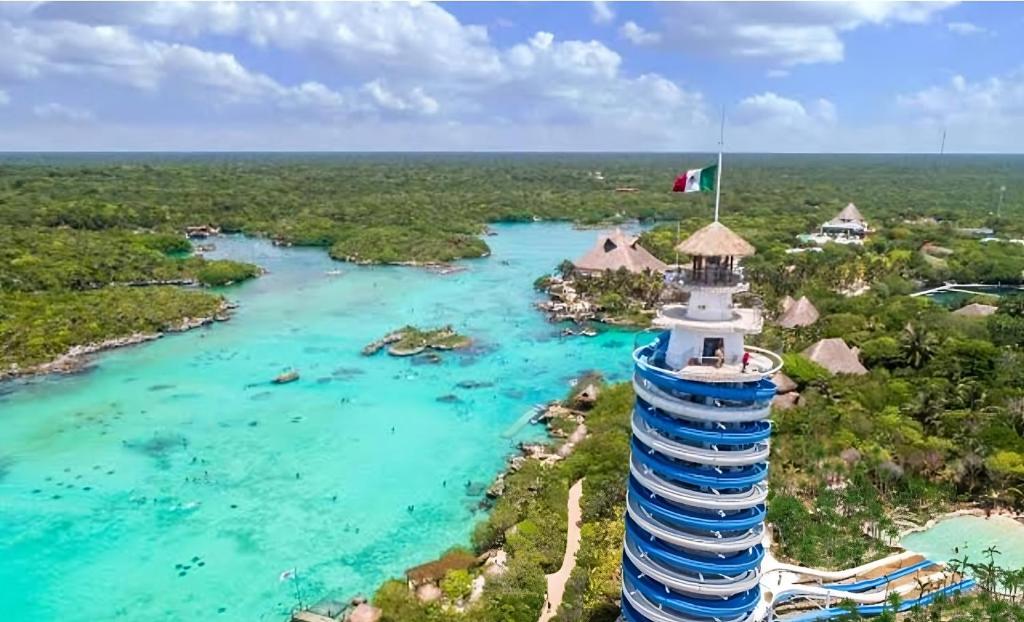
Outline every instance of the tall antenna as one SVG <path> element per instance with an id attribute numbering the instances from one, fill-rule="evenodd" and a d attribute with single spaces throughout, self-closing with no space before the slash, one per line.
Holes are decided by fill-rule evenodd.
<path id="1" fill-rule="evenodd" d="M 716 193 L 715 202 L 714 221 L 719 222 L 720 199 L 721 191 L 722 161 L 722 154 L 724 143 L 725 106 L 722 107 L 720 134 L 718 160 L 716 172 L 716 180 L 715 187 Z"/>

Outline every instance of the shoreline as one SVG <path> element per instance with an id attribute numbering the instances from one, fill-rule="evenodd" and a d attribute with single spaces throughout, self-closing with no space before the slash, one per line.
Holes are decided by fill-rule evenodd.
<path id="1" fill-rule="evenodd" d="M 986 519 L 999 518 L 1005 518 L 1017 521 L 1024 520 L 1024 513 L 1017 512 L 1004 508 L 988 510 L 978 507 L 962 507 L 962 508 L 950 511 L 930 519 L 923 525 L 902 529 L 895 539 L 897 544 L 909 535 L 926 531 L 931 529 L 943 521 L 965 516 L 973 516 Z"/>
<path id="2" fill-rule="evenodd" d="M 137 332 L 96 342 L 72 346 L 64 353 L 49 361 L 22 369 L 15 364 L 8 369 L 0 370 L 0 382 L 5 382 L 48 375 L 71 375 L 86 370 L 92 355 L 109 350 L 136 345 L 159 339 L 168 334 L 181 333 L 218 322 L 228 321 L 238 305 L 223 298 L 220 305 L 213 315 L 196 318 L 185 317 L 160 331 L 152 332 Z"/>
<path id="3" fill-rule="evenodd" d="M 579 443 L 589 435 L 586 423 L 587 407 L 580 408 L 583 402 L 566 399 L 548 401 L 543 411 L 536 416 L 536 424 L 544 424 L 546 432 L 547 441 L 519 442 L 512 453 L 507 458 L 504 466 L 485 489 L 479 507 L 487 512 L 493 508 L 493 504 L 504 495 L 505 479 L 520 470 L 531 460 L 548 466 L 569 457 Z M 401 576 L 386 578 L 375 587 L 371 595 L 358 594 L 342 599 L 343 602 L 367 602 L 373 604 L 373 599 L 382 586 L 395 579 L 403 580 Z M 496 556 L 504 559 L 504 548 L 496 548 L 480 554 L 480 558 L 492 559 Z M 575 424 L 567 434 L 553 423 L 560 420 L 570 421 Z M 466 546 L 466 542 L 449 542 L 442 551 L 456 547 Z M 475 518 L 473 526 L 481 524 L 487 518 Z M 434 557 L 423 563 L 430 563 L 442 558 Z M 307 610 L 316 607 L 315 603 L 307 606 Z M 348 620 L 343 615 L 337 620 Z"/>

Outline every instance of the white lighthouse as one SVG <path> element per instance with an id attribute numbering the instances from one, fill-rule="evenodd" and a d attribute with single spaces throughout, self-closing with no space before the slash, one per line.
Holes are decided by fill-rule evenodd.
<path id="1" fill-rule="evenodd" d="M 662 307 L 655 323 L 664 330 L 653 343 L 634 351 L 636 404 L 632 422 L 631 455 L 623 565 L 622 617 L 629 622 L 742 622 L 755 619 L 760 597 L 759 585 L 765 510 L 770 404 L 776 390 L 769 378 L 782 367 L 780 356 L 744 343 L 745 336 L 761 332 L 762 322 L 760 310 L 735 306 L 732 295 L 748 290 L 737 261 L 755 252 L 749 243 L 717 221 L 700 229 L 676 248 L 691 259 L 690 267 L 681 269 L 673 284 L 689 294 L 688 303 Z"/>

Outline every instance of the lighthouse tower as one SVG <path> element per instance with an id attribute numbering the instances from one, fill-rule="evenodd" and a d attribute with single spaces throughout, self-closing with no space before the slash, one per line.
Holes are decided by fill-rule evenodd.
<path id="1" fill-rule="evenodd" d="M 745 345 L 744 336 L 762 331 L 760 310 L 734 306 L 733 295 L 750 289 L 736 263 L 755 251 L 749 243 L 717 221 L 694 233 L 676 248 L 691 259 L 690 267 L 680 270 L 675 285 L 689 294 L 688 303 L 662 307 L 655 323 L 664 330 L 653 343 L 634 351 L 636 402 L 633 417 L 623 564 L 622 615 L 627 622 L 739 622 L 755 620 L 760 597 L 759 585 L 765 512 L 770 403 L 776 388 L 768 378 L 781 368 L 781 359 L 769 351 Z"/>

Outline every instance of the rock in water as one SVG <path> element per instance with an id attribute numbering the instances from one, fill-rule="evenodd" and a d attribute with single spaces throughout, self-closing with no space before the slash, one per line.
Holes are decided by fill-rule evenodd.
<path id="1" fill-rule="evenodd" d="M 300 376 L 297 371 L 292 370 L 292 371 L 285 372 L 277 376 L 272 382 L 275 384 L 285 384 L 293 382 L 298 380 Z"/>

